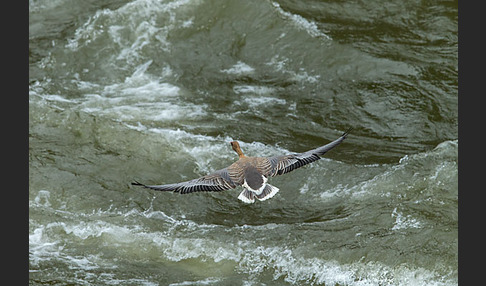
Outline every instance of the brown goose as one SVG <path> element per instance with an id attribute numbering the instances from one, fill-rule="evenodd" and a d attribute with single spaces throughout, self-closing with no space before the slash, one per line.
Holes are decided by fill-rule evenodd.
<path id="1" fill-rule="evenodd" d="M 235 188 L 242 185 L 244 189 L 237 198 L 246 203 L 253 203 L 256 199 L 263 201 L 272 197 L 280 190 L 278 188 L 267 183 L 268 177 L 271 177 L 284 174 L 320 159 L 323 154 L 340 144 L 346 137 L 351 128 L 338 138 L 326 145 L 301 153 L 269 157 L 248 157 L 244 155 L 237 141 L 230 142 L 233 149 L 239 156 L 239 160 L 228 167 L 214 172 L 206 176 L 188 181 L 178 183 L 161 185 L 146 185 L 135 181 L 131 184 L 160 191 L 171 191 L 183 194 L 206 191 L 223 191 Z"/>

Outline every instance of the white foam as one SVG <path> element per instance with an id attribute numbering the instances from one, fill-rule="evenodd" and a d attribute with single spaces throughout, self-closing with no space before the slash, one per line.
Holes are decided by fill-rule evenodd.
<path id="1" fill-rule="evenodd" d="M 118 120 L 139 120 L 168 121 L 182 119 L 188 120 L 201 117 L 205 115 L 205 105 L 196 105 L 189 103 L 181 102 L 179 97 L 181 88 L 166 82 L 161 82 L 160 79 L 144 73 L 152 61 L 148 61 L 137 68 L 135 72 L 122 83 L 113 84 L 104 87 L 101 94 L 86 94 L 84 99 L 79 106 L 80 109 L 88 113 L 94 113 L 116 118 Z M 170 73 L 169 69 L 166 73 Z"/>
<path id="2" fill-rule="evenodd" d="M 233 91 L 237 94 L 247 94 L 266 95 L 271 94 L 275 92 L 275 89 L 271 87 L 264 86 L 246 85 L 237 85 L 233 87 Z"/>
<path id="3" fill-rule="evenodd" d="M 273 105 L 286 105 L 286 100 L 272 97 L 247 97 L 242 100 L 251 108 L 253 108 L 260 107 L 264 109 L 269 108 Z"/>
<path id="4" fill-rule="evenodd" d="M 44 233 L 45 227 L 41 226 L 34 229 L 32 233 L 29 233 L 29 258 L 30 262 L 34 265 L 38 265 L 41 261 L 49 259 L 52 256 L 59 252 L 59 250 L 57 246 L 58 242 L 56 241 L 46 241 L 44 237 Z"/>
<path id="5" fill-rule="evenodd" d="M 38 12 L 49 9 L 50 10 L 55 9 L 59 6 L 66 4 L 66 0 L 57 0 L 45 1 L 41 1 L 29 0 L 29 13 L 33 13 Z"/>
<path id="6" fill-rule="evenodd" d="M 289 19 L 296 27 L 305 31 L 310 35 L 313 37 L 322 37 L 327 39 L 328 40 L 332 40 L 330 36 L 321 31 L 320 30 L 314 22 L 310 21 L 299 15 L 295 14 L 293 14 L 282 9 L 279 3 L 273 2 L 272 3 L 273 7 L 277 9 L 275 10 L 286 19 Z"/>
<path id="7" fill-rule="evenodd" d="M 90 46 L 93 42 L 111 40 L 113 45 L 112 50 L 115 52 L 111 55 L 113 62 L 120 61 L 125 61 L 130 64 L 144 58 L 142 57 L 144 47 L 152 45 L 157 45 L 158 49 L 169 53 L 171 49 L 171 44 L 168 38 L 169 33 L 175 29 L 182 28 L 187 28 L 193 26 L 193 17 L 186 18 L 186 13 L 183 12 L 185 7 L 191 7 L 191 9 L 200 4 L 200 1 L 186 0 L 166 1 L 144 0 L 134 0 L 114 10 L 106 9 L 99 10 L 92 16 L 80 27 L 75 32 L 73 38 L 68 41 L 66 48 L 76 51 L 84 47 Z"/>
<path id="8" fill-rule="evenodd" d="M 254 72 L 254 68 L 253 68 L 247 64 L 240 61 L 237 62 L 237 63 L 230 68 L 228 69 L 221 70 L 222 73 L 230 74 L 235 75 L 246 75 L 250 74 Z"/>
<path id="9" fill-rule="evenodd" d="M 420 228 L 423 226 L 422 225 L 418 220 L 414 218 L 410 215 L 404 215 L 396 210 L 398 209 L 396 208 L 395 207 L 391 215 L 394 219 L 395 217 L 395 222 L 392 228 L 392 230 L 399 230 L 413 228 Z"/>
<path id="10" fill-rule="evenodd" d="M 326 198 L 331 193 L 350 194 L 356 198 L 373 195 L 388 196 L 402 196 L 404 190 L 417 189 L 426 189 L 430 191 L 443 188 L 445 185 L 452 186 L 457 185 L 458 164 L 457 163 L 457 141 L 448 141 L 441 143 L 435 148 L 429 151 L 404 156 L 399 160 L 398 164 L 378 165 L 365 165 L 359 166 L 366 168 L 370 174 L 377 173 L 372 177 L 355 184 L 350 187 L 346 186 L 338 186 L 321 195 L 321 198 Z M 382 191 L 387 189 L 387 193 Z"/>
<path id="11" fill-rule="evenodd" d="M 179 96 L 180 88 L 167 82 L 163 82 L 161 77 L 156 77 L 146 73 L 146 69 L 148 68 L 152 61 L 149 61 L 139 66 L 138 66 L 131 76 L 126 78 L 124 82 L 105 86 L 103 90 L 103 95 L 108 96 L 121 94 L 125 96 L 136 96 L 143 98 L 154 100 L 166 97 L 170 97 Z M 171 71 L 169 67 L 168 69 L 165 69 L 165 77 L 171 76 Z"/>
<path id="12" fill-rule="evenodd" d="M 177 283 L 172 283 L 168 285 L 170 286 L 178 286 L 197 285 L 212 285 L 221 281 L 220 279 L 214 278 L 210 277 L 212 278 L 201 279 L 203 280 L 191 281 L 185 281 Z"/>
<path id="13" fill-rule="evenodd" d="M 34 266 L 38 266 L 41 262 L 55 260 L 67 264 L 69 268 L 74 269 L 90 270 L 100 268 L 98 267 L 110 268 L 117 267 L 108 261 L 104 261 L 97 255 L 79 255 L 71 256 L 65 247 L 66 242 L 70 240 L 69 236 L 72 235 L 80 239 L 98 238 L 104 234 L 110 234 L 115 237 L 117 241 L 121 241 L 125 243 L 131 242 L 132 234 L 140 230 L 137 226 L 130 229 L 118 226 L 101 221 L 91 222 L 86 222 L 82 221 L 73 223 L 61 222 L 54 222 L 38 226 L 29 234 L 29 260 Z"/>
<path id="14" fill-rule="evenodd" d="M 40 190 L 37 195 L 34 199 L 34 203 L 39 206 L 48 207 L 52 206 L 51 205 L 49 200 L 50 198 L 50 192 L 46 190 Z"/>
<path id="15" fill-rule="evenodd" d="M 304 258 L 294 254 L 294 250 L 284 247 L 267 247 L 255 245 L 254 242 L 239 242 L 234 244 L 233 251 L 219 251 L 225 249 L 215 243 L 198 241 L 193 248 L 192 241 L 188 244 L 182 243 L 173 246 L 181 254 L 187 250 L 184 246 L 189 244 L 191 255 L 184 255 L 180 258 L 189 256 L 193 258 L 204 256 L 214 259 L 222 255 L 222 259 L 233 260 L 237 263 L 236 267 L 239 272 L 246 273 L 255 278 L 267 271 L 273 271 L 273 280 L 281 279 L 292 284 L 308 283 L 312 285 L 410 285 L 411 282 L 416 283 L 412 285 L 454 285 L 453 281 L 440 282 L 436 281 L 435 273 L 422 268 L 409 268 L 405 265 L 392 268 L 377 262 L 343 264 L 333 261 L 327 261 L 316 257 Z M 218 251 L 207 251 L 209 249 L 217 247 Z M 206 251 L 196 251 L 205 247 Z"/>
<path id="16" fill-rule="evenodd" d="M 222 162 L 225 160 L 230 163 L 237 158 L 235 153 L 231 149 L 229 143 L 233 139 L 228 137 L 213 137 L 199 134 L 195 134 L 179 129 L 149 128 L 139 123 L 138 125 L 134 125 L 126 124 L 127 127 L 135 130 L 160 134 L 173 144 L 179 147 L 180 150 L 192 158 L 192 161 L 196 164 L 201 175 L 204 175 L 216 170 L 218 168 L 223 168 Z M 216 157 L 215 154 L 219 154 Z"/>
<path id="17" fill-rule="evenodd" d="M 137 95 L 137 97 L 153 99 L 156 97 L 162 97 L 175 96 L 179 95 L 180 88 L 169 83 L 155 81 L 151 81 L 144 84 L 132 87 L 128 86 L 122 89 L 122 94 L 127 95 Z"/>
<path id="18" fill-rule="evenodd" d="M 102 282 L 107 285 L 130 285 L 151 286 L 158 286 L 161 284 L 157 282 L 153 282 L 146 279 L 137 278 L 121 279 L 116 279 L 112 273 L 102 273 L 95 278 L 94 279 L 97 283 Z"/>
<path id="19" fill-rule="evenodd" d="M 178 221 L 172 217 L 165 214 L 164 212 L 160 211 L 149 211 L 151 212 L 146 211 L 145 213 L 144 211 L 144 216 L 148 218 L 159 219 L 169 223 L 174 224 L 178 223 Z"/>
<path id="20" fill-rule="evenodd" d="M 68 42 L 65 47 L 72 50 L 78 50 L 81 46 L 90 44 L 90 43 L 98 38 L 102 33 L 102 32 L 96 24 L 97 20 L 98 19 L 106 15 L 110 15 L 112 12 L 106 9 L 96 11 L 95 15 L 88 18 L 87 22 L 86 22 L 79 28 L 75 31 L 74 38 L 68 40 Z"/>
<path id="21" fill-rule="evenodd" d="M 60 102 L 69 103 L 73 103 L 76 101 L 67 99 L 60 95 L 53 95 L 45 94 L 43 95 L 39 95 L 43 98 L 50 101 Z"/>
<path id="22" fill-rule="evenodd" d="M 305 183 L 304 184 L 300 189 L 299 192 L 302 194 L 304 194 L 308 192 L 309 190 L 309 186 L 307 182 Z"/>
<path id="23" fill-rule="evenodd" d="M 95 240 L 109 251 L 110 247 L 116 249 L 122 246 L 125 250 L 135 249 L 138 256 L 154 255 L 168 261 L 180 262 L 192 259 L 208 265 L 212 263 L 231 263 L 228 271 L 248 274 L 250 282 L 259 281 L 262 275 L 272 274 L 274 280 L 283 280 L 290 284 L 335 285 L 455 285 L 455 281 L 440 278 L 436 272 L 417 267 L 410 267 L 404 264 L 392 267 L 373 261 L 362 261 L 349 264 L 342 264 L 336 261 L 320 258 L 318 253 L 311 255 L 302 255 L 300 249 L 286 246 L 265 245 L 259 242 L 236 239 L 223 239 L 227 231 L 248 232 L 287 229 L 289 225 L 281 224 L 273 224 L 258 226 L 237 226 L 229 229 L 225 226 L 200 224 L 184 219 L 176 219 L 158 211 L 146 211 L 130 210 L 123 212 L 116 211 L 102 212 L 105 216 L 110 213 L 125 216 L 143 216 L 147 218 L 161 218 L 167 225 L 160 231 L 150 231 L 136 225 L 118 225 L 104 221 L 89 219 L 85 221 L 55 222 L 35 227 L 29 235 L 30 264 L 37 266 L 45 260 L 53 260 L 64 263 L 70 268 L 84 271 L 88 274 L 95 269 L 116 268 L 116 263 L 97 255 L 89 254 L 82 256 L 70 255 L 65 246 L 73 237 L 83 240 Z M 191 285 L 191 283 L 217 283 L 219 277 L 202 279 L 198 281 L 185 281 L 174 285 Z M 103 281 L 115 281 L 127 283 L 127 280 L 120 280 L 108 273 L 97 278 Z M 152 286 L 151 280 L 139 281 L 131 280 Z M 129 250 L 121 255 L 131 255 Z M 99 214 L 95 213 L 88 217 Z"/>
<path id="24" fill-rule="evenodd" d="M 278 55 L 274 55 L 266 65 L 271 66 L 277 71 L 281 72 L 290 76 L 290 78 L 288 79 L 298 82 L 317 83 L 320 79 L 320 75 L 312 75 L 308 73 L 305 69 L 301 68 L 297 71 L 292 70 L 287 67 L 290 60 L 288 58 Z"/>
<path id="25" fill-rule="evenodd" d="M 65 242 L 54 234 L 51 233 L 66 228 L 66 223 L 56 223 L 50 223 L 45 226 L 40 226 L 34 229 L 32 233 L 29 236 L 29 260 L 32 265 L 36 266 L 45 261 L 57 260 L 67 264 L 70 269 L 74 269 L 91 270 L 99 268 L 98 257 L 94 255 L 80 256 L 73 256 L 66 253 L 65 248 Z"/>
<path id="26" fill-rule="evenodd" d="M 63 228 L 66 234 L 71 234 L 81 239 L 86 239 L 94 237 L 99 237 L 105 233 L 110 234 L 116 234 L 117 240 L 122 241 L 128 242 L 132 241 L 130 237 L 133 230 L 136 230 L 140 228 L 135 227 L 135 229 L 130 229 L 123 227 L 118 226 L 102 221 L 90 222 L 86 222 L 82 221 L 76 224 L 63 224 Z"/>
<path id="27" fill-rule="evenodd" d="M 192 259 L 197 259 L 203 261 L 209 260 L 218 263 L 224 261 L 233 261 L 237 272 L 246 273 L 255 278 L 267 271 L 272 271 L 274 280 L 282 279 L 290 284 L 308 283 L 312 285 L 319 284 L 333 285 L 337 284 L 344 285 L 412 285 L 409 283 L 417 283 L 421 285 L 454 285 L 454 281 L 437 281 L 437 276 L 434 272 L 420 268 L 411 268 L 404 266 L 390 267 L 373 261 L 348 264 L 340 264 L 335 261 L 328 261 L 315 257 L 304 257 L 295 254 L 293 249 L 286 247 L 255 245 L 254 241 L 223 242 L 205 238 L 175 237 L 159 232 L 148 232 L 105 224 L 91 223 L 76 225 L 57 224 L 52 224 L 47 227 L 62 227 L 70 234 L 72 229 L 87 229 L 85 234 L 76 234 L 79 238 L 99 237 L 104 233 L 110 233 L 112 241 L 134 244 L 155 245 L 165 259 L 176 262 Z M 58 255 L 76 267 L 88 270 L 96 268 L 100 257 L 73 257 Z M 31 251 L 32 253 L 32 245 L 42 240 L 42 233 L 45 227 L 35 229 L 30 237 Z M 207 278 L 198 282 L 205 283 L 210 283 L 218 278 Z M 55 246 L 56 243 L 44 243 L 44 248 Z M 186 281 L 176 285 L 191 285 L 192 281 Z M 185 224 L 194 227 L 198 230 L 199 225 Z M 212 229 L 219 229 L 221 226 L 212 226 Z M 251 229 L 254 227 L 246 227 L 241 230 Z M 273 228 L 280 226 L 273 224 Z"/>
<path id="28" fill-rule="evenodd" d="M 237 85 L 233 87 L 233 91 L 237 94 L 241 95 L 241 100 L 235 101 L 235 104 L 240 105 L 244 104 L 254 111 L 256 109 L 260 109 L 264 110 L 271 107 L 275 105 L 287 105 L 287 100 L 270 96 L 275 93 L 276 89 L 272 87 L 263 86 L 247 85 Z"/>

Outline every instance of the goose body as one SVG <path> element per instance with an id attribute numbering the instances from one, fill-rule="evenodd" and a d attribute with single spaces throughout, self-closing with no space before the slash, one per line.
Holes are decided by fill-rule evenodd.
<path id="1" fill-rule="evenodd" d="M 326 145 L 301 153 L 269 157 L 248 157 L 244 155 L 237 141 L 230 142 L 233 149 L 239 156 L 239 160 L 227 167 L 202 177 L 188 181 L 173 184 L 155 185 L 146 185 L 135 181 L 131 184 L 160 191 L 170 191 L 185 194 L 194 192 L 211 191 L 223 191 L 242 186 L 243 190 L 237 198 L 246 203 L 253 203 L 256 199 L 263 201 L 273 197 L 280 189 L 267 183 L 269 177 L 285 174 L 310 163 L 319 160 L 321 156 L 341 143 L 347 137 L 349 129 L 337 139 Z"/>

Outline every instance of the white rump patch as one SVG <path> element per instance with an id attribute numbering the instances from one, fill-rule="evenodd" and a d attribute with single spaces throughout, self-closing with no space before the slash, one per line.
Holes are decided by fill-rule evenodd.
<path id="1" fill-rule="evenodd" d="M 244 181 L 242 185 L 243 187 L 249 191 L 253 192 L 255 195 L 259 195 L 262 194 L 263 191 L 266 186 L 266 182 L 269 180 L 264 176 L 262 176 L 263 182 L 262 186 L 259 189 L 255 190 L 250 187 L 247 183 L 246 178 Z"/>

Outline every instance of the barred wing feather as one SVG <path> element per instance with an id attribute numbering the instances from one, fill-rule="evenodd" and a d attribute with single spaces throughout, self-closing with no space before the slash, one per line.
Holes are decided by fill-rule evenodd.
<path id="1" fill-rule="evenodd" d="M 333 141 L 326 145 L 310 150 L 306 152 L 288 155 L 276 156 L 268 158 L 270 163 L 273 167 L 271 172 L 267 175 L 271 176 L 275 176 L 285 174 L 303 166 L 316 161 L 320 159 L 324 154 L 338 145 L 345 139 L 348 133 L 351 129 L 345 132 L 337 139 Z"/>
<path id="2" fill-rule="evenodd" d="M 137 185 L 141 186 L 155 190 L 162 191 L 171 191 L 183 194 L 198 192 L 223 191 L 235 188 L 236 186 L 229 176 L 226 167 L 225 169 L 219 170 L 211 174 L 195 179 L 188 181 L 178 183 L 161 185 L 148 185 L 142 184 L 138 182 L 133 182 L 132 185 Z"/>

